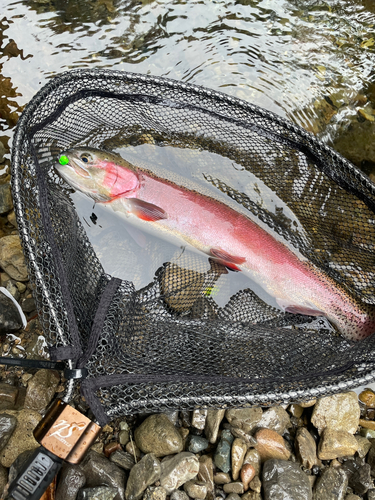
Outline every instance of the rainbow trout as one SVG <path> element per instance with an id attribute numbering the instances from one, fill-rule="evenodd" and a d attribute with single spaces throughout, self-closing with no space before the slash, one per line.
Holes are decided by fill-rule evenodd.
<path id="1" fill-rule="evenodd" d="M 66 151 L 60 157 L 56 168 L 60 175 L 74 188 L 86 194 L 99 203 L 110 203 L 113 209 L 126 214 L 132 222 L 136 221 L 144 227 L 156 229 L 160 237 L 170 239 L 179 244 L 188 244 L 230 269 L 242 271 L 273 297 L 284 311 L 299 314 L 326 317 L 347 339 L 354 340 L 364 339 L 375 331 L 375 307 L 361 303 L 306 259 L 300 257 L 249 218 L 217 200 L 159 177 L 150 171 L 132 165 L 119 156 L 100 150 L 86 148 Z"/>

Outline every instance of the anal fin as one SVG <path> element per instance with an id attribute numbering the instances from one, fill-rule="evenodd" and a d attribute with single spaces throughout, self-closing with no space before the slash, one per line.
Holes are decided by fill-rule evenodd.
<path id="1" fill-rule="evenodd" d="M 237 266 L 246 262 L 246 258 L 233 255 L 219 248 L 211 248 L 210 253 L 218 262 L 226 267 L 231 270 L 238 271 L 242 270 Z"/>

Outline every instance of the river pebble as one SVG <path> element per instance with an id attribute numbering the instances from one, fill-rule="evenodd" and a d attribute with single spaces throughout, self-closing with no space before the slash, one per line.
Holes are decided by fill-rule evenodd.
<path id="1" fill-rule="evenodd" d="M 300 468 L 299 464 L 284 460 L 270 459 L 265 462 L 263 469 L 263 478 L 264 496 L 265 500 L 312 500 L 312 490 L 310 482 L 307 475 Z"/>
<path id="2" fill-rule="evenodd" d="M 7 444 L 0 453 L 0 463 L 6 467 L 10 467 L 19 455 L 25 451 L 32 450 L 39 447 L 39 443 L 34 439 L 33 432 L 34 429 L 41 419 L 41 415 L 33 410 L 23 409 L 19 411 L 8 410 L 4 413 L 13 416 L 17 419 L 17 424 Z"/>
<path id="3" fill-rule="evenodd" d="M 290 450 L 288 448 L 285 439 L 276 432 L 272 430 L 268 429 L 261 429 L 256 432 L 255 437 L 257 441 L 256 448 L 260 456 L 262 463 L 270 459 L 279 459 L 288 460 L 291 454 Z"/>
<path id="4" fill-rule="evenodd" d="M 177 489 L 176 489 L 171 493 L 170 498 L 170 500 L 189 500 L 189 497 L 185 491 Z"/>
<path id="5" fill-rule="evenodd" d="M 224 408 L 219 410 L 208 410 L 207 413 L 205 425 L 205 431 L 206 437 L 212 444 L 216 443 L 220 424 L 224 417 L 225 413 Z"/>
<path id="6" fill-rule="evenodd" d="M 111 488 L 115 488 L 117 492 L 114 500 L 124 500 L 125 496 L 124 492 L 124 488 L 126 476 L 125 471 L 117 466 L 104 456 L 90 449 L 89 451 L 81 463 L 81 466 L 86 478 L 86 486 L 90 488 L 92 487 L 107 486 Z"/>
<path id="7" fill-rule="evenodd" d="M 255 476 L 256 474 L 255 468 L 251 465 L 250 464 L 246 464 L 241 468 L 240 475 L 241 481 L 244 487 L 244 491 L 247 491 L 250 483 Z"/>
<path id="8" fill-rule="evenodd" d="M 155 487 L 148 487 L 145 491 L 144 495 L 143 496 L 143 500 L 165 500 L 166 498 L 166 491 L 163 487 L 159 486 Z"/>
<path id="9" fill-rule="evenodd" d="M 223 490 L 226 493 L 235 493 L 239 495 L 242 495 L 244 492 L 244 487 L 242 483 L 243 482 L 237 481 L 236 482 L 232 482 L 225 484 L 224 483 Z"/>
<path id="10" fill-rule="evenodd" d="M 0 334 L 5 334 L 17 331 L 23 326 L 22 320 L 19 312 L 16 306 L 10 298 L 0 291 Z"/>
<path id="11" fill-rule="evenodd" d="M 110 461 L 114 463 L 120 467 L 125 470 L 131 470 L 132 468 L 135 464 L 134 456 L 129 453 L 124 451 L 120 449 L 121 450 L 115 450 L 109 457 Z"/>
<path id="12" fill-rule="evenodd" d="M 357 394 L 354 391 L 349 392 L 337 394 L 319 399 L 314 407 L 311 419 L 312 424 L 318 429 L 319 435 L 322 433 L 325 428 L 332 428 L 336 430 L 343 430 L 354 435 L 359 424 L 360 410 Z"/>
<path id="13" fill-rule="evenodd" d="M 256 425 L 261 428 L 265 428 L 273 430 L 282 435 L 285 431 L 285 430 L 291 426 L 290 418 L 286 410 L 280 406 L 276 407 L 272 407 L 267 410 L 263 412 L 262 416 L 260 420 Z"/>
<path id="14" fill-rule="evenodd" d="M 33 377 L 28 382 L 24 406 L 29 409 L 35 410 L 41 412 L 47 408 L 53 397 L 60 382 L 60 373 L 54 370 L 42 369 L 37 371 Z"/>
<path id="15" fill-rule="evenodd" d="M 263 412 L 261 408 L 255 407 L 249 407 L 251 408 L 235 409 L 231 409 L 227 410 L 225 415 L 227 420 L 233 427 L 237 427 L 250 434 L 258 425 L 262 418 Z"/>
<path id="16" fill-rule="evenodd" d="M 0 451 L 6 446 L 17 425 L 17 418 L 13 415 L 9 415 L 3 412 L 0 416 Z"/>
<path id="17" fill-rule="evenodd" d="M 314 500 L 343 500 L 345 496 L 347 485 L 348 487 L 348 479 L 345 473 L 342 469 L 338 468 L 331 467 L 325 469 L 317 480 L 316 482 L 314 494 Z"/>
<path id="18" fill-rule="evenodd" d="M 9 235 L 0 239 L 0 266 L 9 276 L 17 281 L 28 281 L 28 273 L 19 237 L 18 235 Z"/>
<path id="19" fill-rule="evenodd" d="M 6 214 L 7 213 L 12 210 L 13 206 L 13 204 L 10 185 L 9 182 L 7 182 L 3 184 L 0 184 L 0 215 Z"/>
<path id="20" fill-rule="evenodd" d="M 368 490 L 374 486 L 373 482 L 371 478 L 371 468 L 369 464 L 365 464 L 352 474 L 349 479 L 349 486 L 353 489 L 354 493 L 360 495 L 364 495 Z"/>
<path id="21" fill-rule="evenodd" d="M 166 492 L 169 494 L 189 480 L 194 478 L 199 473 L 199 460 L 195 455 L 189 452 L 182 452 L 161 463 L 161 468 L 160 485 L 165 488 Z"/>
<path id="22" fill-rule="evenodd" d="M 55 500 L 76 500 L 77 495 L 80 489 L 84 486 L 86 482 L 86 478 L 84 473 L 80 465 L 76 465 L 65 463 L 62 469 L 58 486 L 56 490 L 56 496 Z"/>
<path id="23" fill-rule="evenodd" d="M 205 427 L 207 416 L 208 409 L 203 409 L 201 410 L 194 410 L 192 414 L 192 416 L 191 425 L 197 429 L 202 430 L 205 428 Z"/>
<path id="24" fill-rule="evenodd" d="M 182 438 L 176 428 L 171 422 L 165 414 L 156 414 L 148 417 L 144 421 L 135 431 L 135 440 L 136 444 L 143 453 L 152 453 L 157 457 L 169 455 L 181 452 L 183 449 L 183 443 Z"/>
<path id="25" fill-rule="evenodd" d="M 212 458 L 208 455 L 202 455 L 199 459 L 199 465 L 198 480 L 205 482 L 207 486 L 207 492 L 213 494 L 214 490 L 214 482 L 213 478 L 214 474 L 214 467 Z"/>
<path id="26" fill-rule="evenodd" d="M 241 439 L 237 438 L 232 442 L 231 455 L 231 459 L 232 477 L 235 482 L 239 477 L 240 473 L 244 460 L 247 450 L 247 444 Z"/>
<path id="27" fill-rule="evenodd" d="M 188 495 L 191 498 L 199 500 L 203 500 L 206 498 L 207 492 L 207 486 L 205 482 L 197 480 L 190 480 L 186 482 L 185 482 L 183 486 L 184 490 Z"/>
<path id="28" fill-rule="evenodd" d="M 234 439 L 230 431 L 231 430 L 224 429 L 221 434 L 221 437 L 216 449 L 214 457 L 214 463 L 218 469 L 222 471 L 228 473 L 231 469 L 231 447 Z"/>
<path id="29" fill-rule="evenodd" d="M 260 479 L 259 476 L 255 476 L 253 480 L 251 481 L 249 485 L 251 490 L 255 491 L 259 493 L 261 492 L 261 488 L 262 484 Z"/>
<path id="30" fill-rule="evenodd" d="M 77 496 L 77 500 L 115 500 L 117 493 L 117 489 L 112 487 L 104 486 L 88 488 L 81 489 Z"/>
<path id="31" fill-rule="evenodd" d="M 194 453 L 198 453 L 206 449 L 208 449 L 207 448 L 209 444 L 208 440 L 200 436 L 191 435 L 188 439 L 187 442 L 187 451 Z"/>
<path id="32" fill-rule="evenodd" d="M 16 404 L 17 399 L 19 391 L 18 387 L 8 384 L 9 383 L 0 382 L 0 410 L 7 409 L 13 409 Z"/>
<path id="33" fill-rule="evenodd" d="M 255 449 L 251 449 L 247 451 L 247 452 L 244 459 L 244 465 L 249 464 L 253 466 L 257 475 L 259 475 L 260 471 L 261 463 L 261 458 L 259 452 Z"/>
<path id="34" fill-rule="evenodd" d="M 160 478 L 161 470 L 160 462 L 153 453 L 145 455 L 138 463 L 134 465 L 130 471 L 129 477 L 126 486 L 125 494 L 126 500 L 139 500 L 147 487 L 151 485 Z"/>
<path id="35" fill-rule="evenodd" d="M 314 439 L 309 432 L 305 427 L 302 427 L 297 430 L 295 441 L 295 446 L 297 459 L 300 461 L 305 468 L 310 469 L 316 464 L 317 460 L 316 448 L 316 444 Z"/>
<path id="36" fill-rule="evenodd" d="M 337 430 L 330 428 L 326 428 L 322 434 L 318 448 L 318 457 L 322 460 L 331 460 L 335 458 L 354 455 L 358 448 L 358 443 L 354 436 L 345 430 Z"/>

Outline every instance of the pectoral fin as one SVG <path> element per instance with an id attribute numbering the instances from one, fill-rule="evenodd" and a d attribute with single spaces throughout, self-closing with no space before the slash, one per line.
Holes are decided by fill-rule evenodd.
<path id="1" fill-rule="evenodd" d="M 324 316 L 324 313 L 321 311 L 312 307 L 304 306 L 295 304 L 291 304 L 285 300 L 277 298 L 276 301 L 281 308 L 286 312 L 288 312 L 294 314 L 298 314 L 310 316 Z"/>
<path id="2" fill-rule="evenodd" d="M 147 221 L 151 221 L 154 222 L 163 219 L 167 219 L 167 213 L 161 208 L 151 203 L 146 202 L 135 198 L 132 198 L 127 200 L 130 206 L 130 211 L 140 219 Z"/>
<path id="3" fill-rule="evenodd" d="M 210 254 L 215 258 L 223 265 L 230 269 L 237 271 L 242 270 L 237 265 L 243 264 L 246 260 L 245 258 L 229 254 L 229 253 L 219 248 L 210 248 Z"/>

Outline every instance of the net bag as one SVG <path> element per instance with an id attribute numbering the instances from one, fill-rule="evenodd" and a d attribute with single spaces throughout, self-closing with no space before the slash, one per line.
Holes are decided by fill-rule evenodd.
<path id="1" fill-rule="evenodd" d="M 245 285 L 231 293 L 225 303 L 218 303 L 213 292 L 219 280 L 231 279 L 233 274 L 213 259 L 187 252 L 184 262 L 171 259 L 157 264 L 146 286 L 104 271 L 100 252 L 94 248 L 73 201 L 71 188 L 58 176 L 54 166 L 61 151 L 87 147 L 130 154 L 139 151 L 138 159 L 167 175 L 157 156 L 158 152 L 178 158 L 179 178 L 187 178 L 207 192 L 249 217 L 302 256 L 363 303 L 375 307 L 374 280 L 375 186 L 361 171 L 306 131 L 259 107 L 215 91 L 167 79 L 106 70 L 75 70 L 54 78 L 30 102 L 20 118 L 14 138 L 12 156 L 12 188 L 17 221 L 39 315 L 53 360 L 73 360 L 74 367 L 87 369 L 87 377 L 81 382 L 81 390 L 100 425 L 123 414 L 181 409 L 279 404 L 319 397 L 363 385 L 374 379 L 375 337 L 371 335 L 360 341 L 347 340 L 323 318 L 285 312 L 266 302 Z M 213 159 L 224 162 L 220 171 L 212 166 Z M 155 251 L 143 267 L 149 270 Z M 133 262 L 125 251 L 123 262 Z"/>

